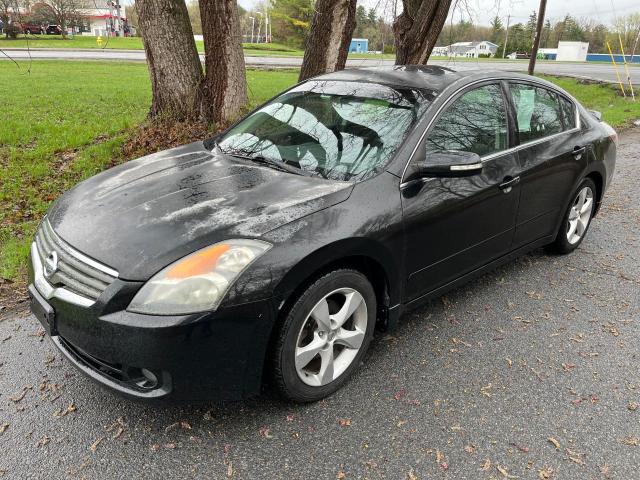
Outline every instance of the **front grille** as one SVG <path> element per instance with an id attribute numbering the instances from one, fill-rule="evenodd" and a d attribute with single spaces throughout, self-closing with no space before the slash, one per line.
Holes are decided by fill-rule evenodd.
<path id="1" fill-rule="evenodd" d="M 117 277 L 117 272 L 99 264 L 78 252 L 60 238 L 55 232 L 46 217 L 37 233 L 35 241 L 41 265 L 45 266 L 48 257 L 55 251 L 57 258 L 57 269 L 49 276 L 45 276 L 48 283 L 57 288 L 62 288 L 85 298 L 95 301 L 103 292 Z"/>

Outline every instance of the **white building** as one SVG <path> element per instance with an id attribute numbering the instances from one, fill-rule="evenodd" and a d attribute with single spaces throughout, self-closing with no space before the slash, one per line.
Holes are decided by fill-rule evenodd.
<path id="1" fill-rule="evenodd" d="M 576 42 L 560 41 L 558 45 L 556 61 L 586 61 L 589 44 L 588 42 Z"/>
<path id="2" fill-rule="evenodd" d="M 435 47 L 432 53 L 435 56 L 459 57 L 468 58 L 478 58 L 482 55 L 495 56 L 498 48 L 498 45 L 488 41 L 477 41 L 475 42 L 458 42 L 448 46 L 440 47 Z"/>

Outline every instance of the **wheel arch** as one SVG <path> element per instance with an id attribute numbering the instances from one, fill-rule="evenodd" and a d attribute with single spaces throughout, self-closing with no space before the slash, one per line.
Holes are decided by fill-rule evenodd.
<path id="1" fill-rule="evenodd" d="M 594 213 L 594 217 L 598 214 L 603 196 L 604 192 L 604 177 L 602 173 L 597 170 L 590 171 L 585 177 L 591 179 L 594 183 L 596 187 L 596 209 Z"/>
<path id="2" fill-rule="evenodd" d="M 274 296 L 278 302 L 277 308 L 279 316 L 288 310 L 299 294 L 319 277 L 333 270 L 341 268 L 350 268 L 358 271 L 367 277 L 375 291 L 380 316 L 380 309 L 395 305 L 400 302 L 401 294 L 400 290 L 401 282 L 399 276 L 399 270 L 392 260 L 393 256 L 387 248 L 374 240 L 363 238 L 355 238 L 336 242 L 323 247 L 311 253 L 289 270 L 276 287 L 274 291 Z"/>

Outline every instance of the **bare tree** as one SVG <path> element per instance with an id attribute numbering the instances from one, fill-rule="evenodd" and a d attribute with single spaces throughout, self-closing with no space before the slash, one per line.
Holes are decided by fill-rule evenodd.
<path id="1" fill-rule="evenodd" d="M 394 30 L 396 53 L 396 64 L 425 64 L 430 56 L 446 20 L 453 0 L 402 0 L 403 10 L 394 23 Z"/>
<path id="2" fill-rule="evenodd" d="M 136 7 L 151 79 L 153 97 L 150 112 L 151 117 L 167 115 L 176 120 L 202 116 L 200 87 L 203 80 L 202 68 L 196 47 L 186 5 L 184 0 L 136 0 Z"/>
<path id="3" fill-rule="evenodd" d="M 200 12 L 205 48 L 205 60 L 206 74 L 203 91 L 203 108 L 205 119 L 214 122 L 227 122 L 233 119 L 247 102 L 247 95 L 244 56 L 242 51 L 240 25 L 236 0 L 199 0 Z"/>
<path id="4" fill-rule="evenodd" d="M 302 80 L 328 72 L 344 69 L 348 53 L 348 49 L 355 26 L 356 10 L 356 0 L 317 0 L 310 33 L 307 42 L 299 79 Z"/>

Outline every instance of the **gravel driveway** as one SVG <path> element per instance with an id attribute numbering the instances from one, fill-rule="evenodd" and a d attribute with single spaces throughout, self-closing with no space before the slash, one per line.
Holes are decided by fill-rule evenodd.
<path id="1" fill-rule="evenodd" d="M 57 353 L 34 318 L 26 313 L 9 314 L 0 320 L 0 478 L 28 478 L 302 478 L 597 479 L 601 478 L 636 479 L 640 468 L 640 162 L 640 129 L 622 135 L 616 178 L 600 214 L 579 251 L 566 257 L 549 257 L 539 250 L 439 299 L 430 306 L 408 314 L 395 332 L 378 335 L 363 369 L 345 388 L 324 402 L 298 407 L 264 397 L 237 404 L 171 407 L 147 406 L 118 398 L 87 380 Z"/>

